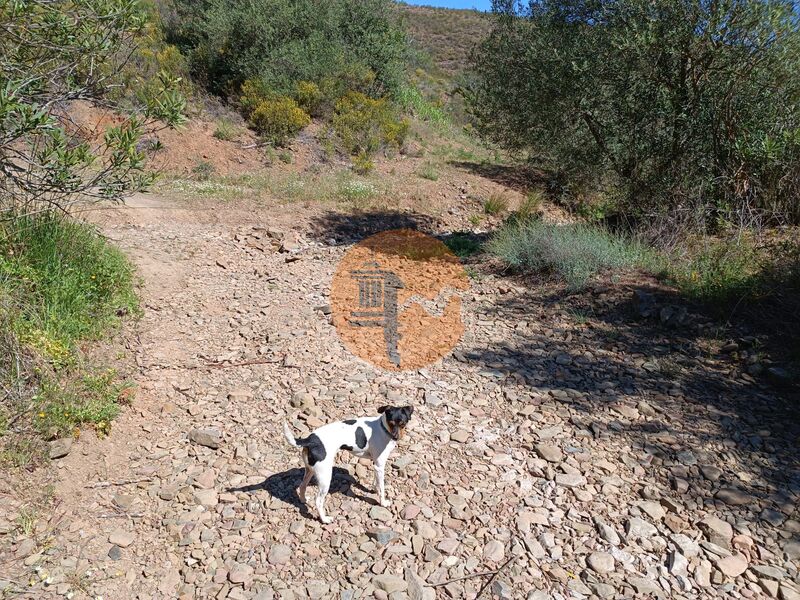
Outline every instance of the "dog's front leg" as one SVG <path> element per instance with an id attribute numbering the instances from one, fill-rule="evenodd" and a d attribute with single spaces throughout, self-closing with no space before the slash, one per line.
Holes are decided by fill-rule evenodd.
<path id="1" fill-rule="evenodd" d="M 374 465 L 375 471 L 376 487 L 379 497 L 380 505 L 384 507 L 390 506 L 391 502 L 385 498 L 385 487 L 384 483 L 385 467 L 385 461 L 376 461 Z"/>

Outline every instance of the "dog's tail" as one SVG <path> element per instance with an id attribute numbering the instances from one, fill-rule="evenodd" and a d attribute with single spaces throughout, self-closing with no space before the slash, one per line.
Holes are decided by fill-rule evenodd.
<path id="1" fill-rule="evenodd" d="M 284 420 L 283 425 L 284 434 L 289 444 L 295 447 L 299 445 L 296 438 L 293 435 L 290 429 L 288 424 Z"/>

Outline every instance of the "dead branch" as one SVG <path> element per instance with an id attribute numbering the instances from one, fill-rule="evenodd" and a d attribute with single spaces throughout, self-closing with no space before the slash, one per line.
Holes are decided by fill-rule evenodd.
<path id="1" fill-rule="evenodd" d="M 106 481 L 99 482 L 85 486 L 87 488 L 102 488 L 116 486 L 120 486 L 153 481 L 153 478 L 141 478 L 143 479 L 130 480 L 126 480 L 114 482 Z"/>

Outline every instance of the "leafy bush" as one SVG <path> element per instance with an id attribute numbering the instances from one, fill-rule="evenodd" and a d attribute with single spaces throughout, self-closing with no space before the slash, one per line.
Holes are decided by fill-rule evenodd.
<path id="1" fill-rule="evenodd" d="M 356 173 L 363 175 L 370 173 L 374 168 L 374 163 L 366 152 L 362 151 L 357 156 L 353 158 L 353 168 Z"/>
<path id="2" fill-rule="evenodd" d="M 262 100 L 256 107 L 250 116 L 250 121 L 257 132 L 269 141 L 277 145 L 283 144 L 311 122 L 309 115 L 301 109 L 293 99 L 286 97 L 280 97 L 269 100 Z"/>
<path id="3" fill-rule="evenodd" d="M 45 448 L 41 440 L 71 434 L 79 425 L 92 424 L 99 433 L 106 433 L 128 386 L 118 382 L 115 372 L 98 370 L 89 366 L 81 350 L 81 342 L 99 338 L 118 324 L 121 316 L 138 310 L 133 268 L 120 251 L 110 245 L 90 226 L 78 223 L 60 213 L 49 211 L 33 216 L 18 216 L 0 222 L 0 383 L 7 393 L 0 397 L 0 423 L 14 421 L 13 431 L 0 431 L 0 462 L 22 467 L 41 456 Z"/>
<path id="4" fill-rule="evenodd" d="M 536 220 L 521 224 L 511 224 L 499 230 L 488 242 L 487 249 L 512 267 L 522 270 L 553 274 L 566 281 L 569 287 L 575 289 L 583 287 L 590 277 L 602 269 L 622 269 L 646 264 L 650 254 L 642 247 L 636 243 L 610 233 L 599 227 L 581 224 L 558 225 Z"/>
<path id="5" fill-rule="evenodd" d="M 399 149 L 403 144 L 408 131 L 408 122 L 404 119 L 399 118 L 387 98 L 373 99 L 359 92 L 349 92 L 336 103 L 332 126 L 342 147 L 351 155 L 357 155 L 363 152 L 370 155 L 385 147 Z"/>
<path id="6" fill-rule="evenodd" d="M 99 396 L 109 397 L 113 376 L 96 377 L 87 371 L 79 343 L 101 337 L 121 316 L 136 309 L 132 267 L 121 252 L 109 245 L 95 230 L 66 216 L 72 204 L 94 198 L 117 200 L 153 181 L 137 143 L 146 126 L 183 123 L 185 82 L 181 82 L 181 55 L 151 33 L 157 28 L 149 11 L 139 3 L 120 0 L 75 0 L 71 2 L 4 2 L 0 8 L 0 30 L 14 34 L 0 36 L 0 195 L 0 389 L 0 459 L 19 466 L 43 446 L 34 431 L 57 436 L 88 420 L 104 431 L 113 412 Z M 132 108 L 132 113 L 96 138 L 70 121 L 64 110 L 76 99 L 118 109 Z M 57 422 L 49 420 L 48 410 L 58 413 Z M 72 389 L 67 382 L 79 380 L 82 384 Z M 89 407 L 90 397 L 99 401 Z"/>
<path id="7" fill-rule="evenodd" d="M 266 100 L 274 98 L 274 95 L 264 82 L 256 78 L 244 81 L 240 89 L 238 99 L 238 103 L 241 110 L 245 116 L 250 117 L 257 107 Z"/>
<path id="8" fill-rule="evenodd" d="M 162 119 L 172 126 L 182 122 L 185 102 L 178 88 L 179 81 L 172 75 L 162 71 L 137 114 L 109 129 L 99 142 L 89 138 L 78 128 L 66 127 L 62 107 L 76 98 L 113 105 L 113 92 L 120 83 L 128 49 L 136 45 L 148 24 L 148 15 L 138 3 L 115 0 L 102 1 L 76 0 L 69 3 L 4 2 L 0 11 L 0 30 L 15 34 L 0 36 L 0 173 L 0 211 L 39 210 L 49 207 L 65 208 L 78 199 L 95 198 L 116 198 L 128 191 L 145 187 L 153 178 L 145 170 L 144 155 L 135 146 L 147 120 Z"/>
<path id="9" fill-rule="evenodd" d="M 161 5 L 149 0 L 139 3 L 139 8 L 143 21 L 136 38 L 126 41 L 119 50 L 119 55 L 125 59 L 116 78 L 116 86 L 106 91 L 106 96 L 124 107 L 136 109 L 148 106 L 158 99 L 161 94 L 162 82 L 165 76 L 185 98 L 193 95 L 194 87 L 189 76 L 188 62 L 177 47 L 166 42 L 163 19 L 159 11 Z M 103 64 L 99 67 L 104 70 L 107 65 Z"/>
<path id="10" fill-rule="evenodd" d="M 325 88 L 339 80 L 348 85 L 365 73 L 373 73 L 367 88 L 354 88 L 374 96 L 392 95 L 403 81 L 406 50 L 405 34 L 397 25 L 393 3 L 387 0 L 253 0 L 246 2 L 235 0 L 211 0 L 199 4 L 193 0 L 175 0 L 175 15 L 167 19 L 169 41 L 178 45 L 188 58 L 192 74 L 212 92 L 222 95 L 237 91 L 247 79 L 257 79 L 274 94 L 294 96 L 298 81 L 318 83 L 326 97 L 338 98 L 345 90 L 332 97 Z"/>
<path id="11" fill-rule="evenodd" d="M 746 2 L 687 2 L 683 0 L 548 0 L 528 3 L 496 2 L 497 16 L 493 32 L 474 54 L 475 77 L 467 90 L 468 101 L 482 133 L 507 148 L 527 151 L 541 164 L 556 173 L 566 196 L 609 192 L 616 209 L 636 219 L 682 206 L 700 207 L 711 220 L 717 215 L 754 209 L 800 221 L 800 20 L 795 3 L 788 0 L 757 0 Z"/>
<path id="12" fill-rule="evenodd" d="M 412 85 L 404 85 L 399 90 L 397 95 L 398 103 L 402 106 L 405 111 L 412 113 L 421 119 L 440 127 L 446 126 L 450 124 L 450 120 L 447 114 L 444 110 L 441 102 L 433 102 L 425 98 L 418 88 Z"/>

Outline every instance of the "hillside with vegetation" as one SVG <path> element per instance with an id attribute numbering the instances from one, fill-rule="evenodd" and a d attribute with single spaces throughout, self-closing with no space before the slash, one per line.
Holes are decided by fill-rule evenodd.
<path id="1" fill-rule="evenodd" d="M 451 78 L 461 74 L 469 67 L 471 54 L 476 45 L 488 35 L 492 28 L 492 18 L 490 14 L 474 10 L 465 10 L 438 8 L 429 6 L 418 6 L 399 3 L 398 9 L 407 28 L 409 40 L 412 46 L 425 54 L 436 68 Z"/>
<path id="2" fill-rule="evenodd" d="M 290 598 L 470 598 L 799 597 L 800 405 L 800 13 L 790 1 L 714 2 L 663 0 L 496 2 L 494 13 L 413 6 L 386 0 L 76 0 L 72 2 L 0 2 L 0 520 L 0 597 L 253 599 Z M 372 234 L 400 228 L 430 235 L 438 257 L 457 267 L 468 287 L 397 307 L 417 324 L 458 307 L 463 334 L 452 351 L 421 369 L 386 370 L 355 355 L 339 335 L 331 286 L 348 254 Z M 411 404 L 414 417 L 386 466 L 389 506 L 376 502 L 373 466 L 340 449 L 327 502 L 332 524 L 320 522 L 312 500 L 298 497 L 303 460 L 284 440 L 283 421 L 300 437 L 327 423 L 373 414 L 384 404 Z M 410 245 L 388 251 L 413 263 L 431 254 Z M 399 323 L 401 342 L 415 330 Z"/>
<path id="3" fill-rule="evenodd" d="M 489 14 L 473 10 L 456 10 L 397 3 L 397 9 L 407 32 L 410 51 L 409 64 L 410 81 L 425 99 L 444 110 L 452 121 L 461 125 L 470 123 L 470 118 L 466 112 L 462 96 L 457 90 L 465 83 L 473 49 L 491 32 L 492 20 Z"/>

